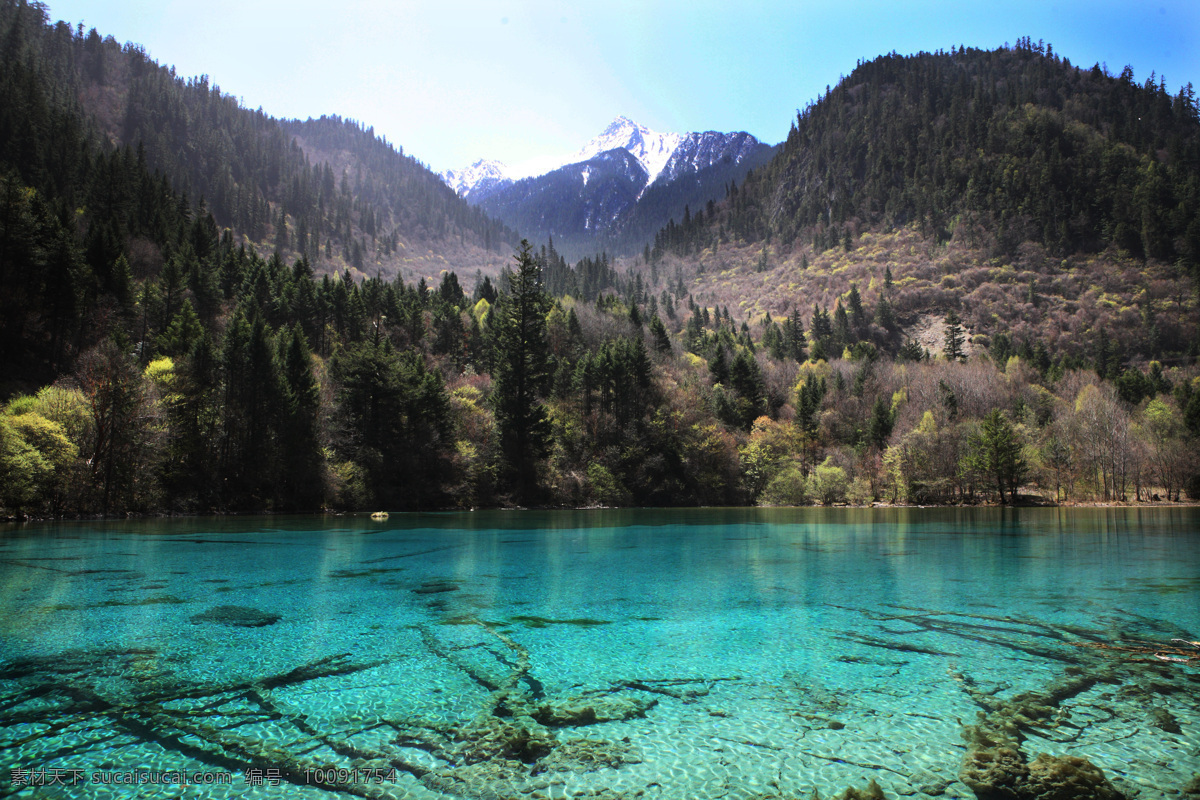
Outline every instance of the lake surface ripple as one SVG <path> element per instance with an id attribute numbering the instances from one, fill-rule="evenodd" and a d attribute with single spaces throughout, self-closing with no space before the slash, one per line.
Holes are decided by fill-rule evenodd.
<path id="1" fill-rule="evenodd" d="M 878 783 L 885 796 L 969 798 L 1006 768 L 1017 797 L 1051 772 L 1081 782 L 1093 796 L 1179 797 L 1200 770 L 1200 649 L 1188 643 L 1200 640 L 1200 509 L 713 509 L 394 515 L 384 523 L 357 516 L 71 522 L 0 528 L 0 796 L 115 798 L 810 798 Z"/>

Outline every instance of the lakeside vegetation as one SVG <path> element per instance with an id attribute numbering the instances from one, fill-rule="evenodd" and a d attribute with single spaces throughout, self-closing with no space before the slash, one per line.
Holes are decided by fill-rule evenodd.
<path id="1" fill-rule="evenodd" d="M 193 285 L 149 282 L 113 330 L 56 383 L 9 401 L 0 416 L 0 471 L 4 507 L 22 513 L 446 508 L 497 505 L 644 505 L 1012 502 L 1022 490 L 1049 500 L 1150 501 L 1197 497 L 1200 386 L 1195 368 L 1127 367 L 1108 380 L 996 337 L 990 350 L 965 357 L 962 327 L 947 319 L 944 351 L 935 357 L 912 343 L 893 361 L 856 333 L 877 310 L 850 302 L 806 327 L 800 314 L 738 323 L 725 311 L 692 306 L 667 290 L 657 297 L 612 273 L 616 288 L 587 299 L 553 298 L 541 288 L 552 251 L 523 249 L 496 291 L 486 280 L 469 296 L 451 272 L 434 288 L 377 280 L 314 279 L 304 260 L 288 266 L 216 241 L 210 258 L 189 271 L 216 293 L 221 312 L 206 322 L 196 311 Z M 566 269 L 565 279 L 577 282 L 587 263 Z"/>
<path id="2" fill-rule="evenodd" d="M 491 253 L 512 235 L 428 185 L 415 163 L 403 174 L 386 145 L 354 125 L 231 127 L 249 137 L 238 153 L 279 153 L 252 144 L 282 141 L 296 169 L 278 171 L 195 156 L 191 137 L 131 141 L 113 131 L 144 131 L 146 108 L 176 107 L 179 128 L 219 133 L 247 113 L 217 91 L 182 81 L 135 50 L 47 20 L 38 6 L 5 0 L 0 5 L 0 332 L 0 507 L 9 515 L 452 508 L 510 505 L 681 505 L 1013 502 L 1033 494 L 1047 501 L 1139 502 L 1200 497 L 1200 379 L 1193 228 L 1200 224 L 1200 129 L 1193 94 L 1074 68 L 1040 46 L 877 59 L 801 115 L 783 153 L 753 179 L 660 233 L 639 264 L 615 263 L 603 253 L 568 264 L 552 245 L 522 247 L 500 273 L 439 271 L 435 280 L 363 275 L 354 258 L 355 242 L 381 258 L 395 255 L 397 231 L 417 231 L 423 245 Z M 332 153 L 365 136 L 390 183 L 371 171 L 327 195 L 330 161 L 311 163 L 282 131 Z M 154 104 L 82 101 L 140 62 L 137 80 L 158 87 Z M 1043 157 L 1049 184 L 978 183 Z M 857 149 L 885 119 L 908 124 L 915 135 L 888 134 L 872 163 Z M 216 163 L 235 183 L 193 203 L 188 189 Z M 378 205 L 415 186 L 439 199 L 430 213 Z M 1148 110 L 1146 124 L 1128 125 L 1126 100 Z M 257 203 L 228 205 L 247 186 L 260 186 Z M 124 109 L 124 123 L 85 109 Z M 839 201 L 817 214 L 820 191 Z M 1096 158 L 1114 169 L 1088 172 Z"/>

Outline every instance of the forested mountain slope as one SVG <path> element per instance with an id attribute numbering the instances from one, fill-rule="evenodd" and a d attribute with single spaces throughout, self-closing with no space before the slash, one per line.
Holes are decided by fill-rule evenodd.
<path id="1" fill-rule="evenodd" d="M 286 255 L 303 254 L 322 272 L 350 267 L 364 274 L 434 276 L 449 265 L 464 270 L 490 266 L 494 273 L 517 241 L 513 233 L 460 200 L 428 169 L 360 124 L 335 117 L 288 123 L 241 107 L 236 98 L 209 84 L 207 76 L 186 80 L 149 58 L 142 48 L 62 23 L 51 25 L 42 7 L 12 0 L 0 4 L 0 58 L 19 63 L 44 86 L 44 102 L 59 113 L 77 115 L 79 126 L 112 146 L 134 148 L 149 170 L 158 170 L 193 203 L 201 198 L 219 226 L 230 228 L 266 253 L 278 247 Z M 24 134 L 31 143 L 41 140 L 37 117 L 28 120 Z M 29 92 L 29 84 L 12 89 Z M 10 100 L 10 111 L 21 107 Z"/>
<path id="2" fill-rule="evenodd" d="M 664 268 L 698 276 L 694 289 L 710 302 L 775 313 L 816 304 L 830 310 L 855 281 L 871 306 L 880 301 L 885 269 L 891 268 L 895 284 L 888 301 L 897 326 L 877 340 L 895 353 L 905 337 L 917 335 L 921 318 L 955 309 L 984 346 L 998 332 L 1090 361 L 1110 340 L 1129 357 L 1178 359 L 1194 346 L 1196 331 L 1195 281 L 1200 260 L 1200 124 L 1191 84 L 1172 95 L 1154 74 L 1138 85 L 1128 69 L 1115 78 L 1099 67 L 1077 68 L 1040 43 L 1022 39 L 1016 47 L 885 56 L 866 62 L 799 115 L 779 156 L 731 192 L 717 208 L 659 232 L 655 248 Z"/>
<path id="3" fill-rule="evenodd" d="M 817 238 L 840 243 L 847 226 L 917 226 L 943 241 L 967 223 L 993 230 L 999 251 L 1011 254 L 1021 242 L 1036 241 L 1054 255 L 1098 251 L 1113 243 L 1135 256 L 1182 262 L 1189 270 L 1200 264 L 1200 130 L 1195 96 L 1190 84 L 1173 97 L 1153 73 L 1139 86 L 1128 67 L 1115 79 L 1096 67 L 1081 69 L 1026 38 L 1014 48 L 884 56 L 861 65 L 797 119 L 780 155 L 744 192 L 731 225 L 738 231 L 769 233 L 786 242 Z"/>

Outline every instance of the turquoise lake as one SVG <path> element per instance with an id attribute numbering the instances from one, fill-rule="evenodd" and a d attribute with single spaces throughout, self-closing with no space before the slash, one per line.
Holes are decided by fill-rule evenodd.
<path id="1" fill-rule="evenodd" d="M 216 518 L 41 524 L 0 528 L 0 796 L 51 798 L 788 798 L 833 797 L 875 779 L 886 797 L 975 798 L 961 778 L 970 730 L 1007 730 L 1011 746 L 1029 763 L 1039 754 L 1087 758 L 1121 794 L 1141 800 L 1177 797 L 1200 770 L 1200 647 L 1200 555 L 1200 509 L 823 509 L 519 512 L 395 515 L 380 523 L 363 516 Z"/>

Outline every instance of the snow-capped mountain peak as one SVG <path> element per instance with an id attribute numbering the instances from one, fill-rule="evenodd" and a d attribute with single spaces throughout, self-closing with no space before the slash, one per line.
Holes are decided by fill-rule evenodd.
<path id="1" fill-rule="evenodd" d="M 574 153 L 563 156 L 543 156 L 510 166 L 494 160 L 481 160 L 464 169 L 442 172 L 442 178 L 456 193 L 476 204 L 522 180 L 540 178 L 564 167 L 591 161 L 602 154 L 617 150 L 625 151 L 645 170 L 646 176 L 637 193 L 638 198 L 657 181 L 669 182 L 676 179 L 683 173 L 704 168 L 722 159 L 732 159 L 736 163 L 760 144 L 754 137 L 745 133 L 723 134 L 712 131 L 686 134 L 656 132 L 624 116 L 617 116 L 602 132 Z M 585 169 L 581 174 L 583 185 L 587 186 L 591 173 Z"/>
<path id="2" fill-rule="evenodd" d="M 673 133 L 657 133 L 623 116 L 618 116 L 602 133 L 590 141 L 565 163 L 574 163 L 588 160 L 603 152 L 614 149 L 624 149 L 642 164 L 648 174 L 647 184 L 653 183 L 665 167 L 675 149 L 685 139 L 684 135 Z"/>
<path id="3" fill-rule="evenodd" d="M 499 161 L 487 159 L 480 159 L 470 166 L 460 170 L 447 170 L 441 174 L 443 181 L 462 197 L 467 198 L 473 191 L 484 186 L 490 186 L 509 179 L 507 166 Z"/>

